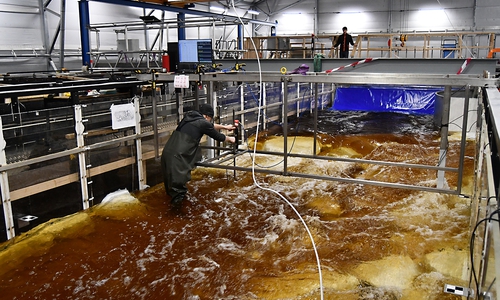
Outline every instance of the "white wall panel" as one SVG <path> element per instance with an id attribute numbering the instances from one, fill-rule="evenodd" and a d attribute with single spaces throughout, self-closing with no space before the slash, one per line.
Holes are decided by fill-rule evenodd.
<path id="1" fill-rule="evenodd" d="M 2 41 L 0 44 L 0 50 L 24 49 L 41 48 L 42 46 L 42 40 L 40 36 L 40 19 L 39 15 L 33 14 L 5 13 L 0 12 L 0 38 Z"/>
<path id="2" fill-rule="evenodd" d="M 419 31 L 434 31 L 457 30 L 472 30 L 473 27 L 472 10 L 468 9 L 438 10 L 421 10 L 411 11 L 408 15 L 408 22 L 406 27 L 399 30 L 406 32 L 414 30 Z"/>
<path id="3" fill-rule="evenodd" d="M 493 30 L 500 31 L 500 4 L 498 0 L 478 0 L 478 4 L 476 10 L 476 27 L 480 30 Z"/>
<path id="4" fill-rule="evenodd" d="M 326 34 L 339 34 L 343 26 L 347 26 L 351 33 L 412 31 L 473 30 L 475 21 L 479 30 L 500 30 L 500 7 L 497 0 L 478 0 L 475 19 L 473 6 L 474 2 L 470 0 L 412 1 L 407 0 L 399 1 L 394 0 L 356 1 L 306 0 L 299 2 L 295 0 L 282 0 L 263 3 L 259 9 L 270 14 L 268 21 L 278 21 L 277 35 L 309 34 L 313 33 Z M 38 48 L 42 46 L 40 34 L 38 15 L 32 14 L 18 14 L 1 12 L 2 5 L 20 9 L 21 7 L 36 8 L 38 2 L 31 0 L 3 0 L 0 6 L 0 38 L 2 38 L 1 49 L 9 49 L 14 47 L 29 48 Z M 142 9 L 89 1 L 91 23 L 139 21 L 139 16 L 144 14 Z M 80 49 L 80 38 L 78 1 L 66 1 L 66 49 Z M 211 37 L 215 32 L 215 38 L 232 39 L 237 38 L 237 30 L 217 28 L 206 28 L 198 29 L 187 28 L 186 33 L 188 38 Z M 112 29 L 100 31 L 101 49 L 115 49 L 117 34 Z M 59 19 L 47 13 L 49 32 L 53 37 L 53 30 Z M 128 37 L 140 39 L 141 47 L 145 46 L 143 32 L 130 32 Z M 438 16 L 434 13 L 419 10 L 430 8 L 445 8 L 444 15 Z M 49 6 L 54 12 L 59 12 L 59 1 L 53 0 Z M 170 41 L 177 39 L 176 29 L 171 29 L 168 34 Z M 258 35 L 269 35 L 269 28 L 262 25 Z M 97 44 L 95 32 L 91 36 L 93 49 Z M 177 14 L 166 12 L 167 19 L 174 19 Z M 150 33 L 150 40 L 154 39 L 157 31 Z M 266 19 L 266 14 L 262 12 L 258 19 Z M 208 8 L 200 5 L 197 9 L 203 10 Z M 155 12 L 156 16 L 160 18 L 160 12 Z M 235 15 L 231 8 L 228 13 Z M 243 11 L 238 12 L 243 15 Z"/>
<path id="5" fill-rule="evenodd" d="M 262 13 L 256 18 L 270 22 L 278 21 L 277 28 L 277 35 L 340 34 L 342 26 L 347 26 L 351 34 L 389 32 L 422 32 L 450 30 L 476 30 L 493 31 L 500 35 L 500 2 L 496 0 L 422 0 L 418 1 L 406 0 L 301 0 L 269 0 L 261 3 L 258 8 Z M 35 0 L 0 0 L 0 52 L 9 54 L 11 50 L 20 50 L 41 49 L 43 45 L 40 16 L 37 12 L 39 2 Z M 89 1 L 90 19 L 91 24 L 104 23 L 140 22 L 139 16 L 144 15 L 144 9 Z M 68 52 L 81 49 L 78 0 L 66 0 L 65 49 Z M 186 37 L 191 39 L 198 38 L 211 38 L 231 41 L 236 39 L 238 35 L 237 26 L 215 27 L 186 28 Z M 117 35 L 112 27 L 100 30 L 100 50 L 113 50 L 117 48 Z M 50 43 L 54 37 L 60 18 L 52 13 L 45 13 Z M 164 50 L 168 41 L 177 41 L 177 28 L 173 24 L 170 29 L 164 31 Z M 138 39 L 141 50 L 146 48 L 144 33 L 140 31 L 128 32 L 128 38 Z M 47 2 L 50 10 L 56 13 L 60 12 L 60 0 Z M 270 28 L 266 26 L 255 26 L 259 28 L 258 36 L 270 36 Z M 158 31 L 153 29 L 148 34 L 149 44 L 153 42 Z M 91 32 L 91 45 L 94 50 L 97 46 L 97 35 Z M 165 19 L 175 20 L 177 15 L 166 11 Z M 467 43 L 473 44 L 478 43 L 484 44 L 489 41 L 477 41 L 472 38 Z M 196 10 L 208 10 L 207 6 L 197 4 Z M 244 34 L 249 37 L 249 31 L 255 25 L 248 25 Z M 56 51 L 61 46 L 58 39 L 55 45 Z M 244 16 L 245 10 L 238 10 L 239 16 Z M 160 19 L 161 12 L 157 11 L 153 14 Z M 231 7 L 226 14 L 235 15 Z M 186 15 L 188 20 L 196 16 Z M 124 38 L 123 34 L 119 34 L 118 38 Z M 495 46 L 500 47 L 500 39 Z M 159 49 L 157 44 L 154 49 Z"/>
<path id="6" fill-rule="evenodd" d="M 315 31 L 319 33 L 338 33 L 343 26 L 347 26 L 352 33 L 376 32 L 421 31 L 466 30 L 475 30 L 475 24 L 479 29 L 492 30 L 499 30 L 500 24 L 500 2 L 496 0 L 478 0 L 476 9 L 474 9 L 474 0 L 423 0 L 419 1 L 401 0 L 351 1 L 305 0 L 298 3 L 294 0 L 282 0 L 280 1 L 268 1 L 269 4 L 262 4 L 259 8 L 270 15 L 269 20 L 278 20 L 278 33 L 300 32 L 306 34 Z M 299 13 L 311 16 L 311 22 L 298 22 L 295 26 L 296 30 L 291 29 L 288 21 L 283 19 L 288 13 Z M 314 28 L 314 14 L 317 10 L 317 28 Z M 259 18 L 263 18 L 262 14 Z"/>

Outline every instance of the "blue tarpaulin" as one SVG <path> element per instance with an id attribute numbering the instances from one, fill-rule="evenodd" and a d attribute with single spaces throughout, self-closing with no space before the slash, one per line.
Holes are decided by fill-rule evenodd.
<path id="1" fill-rule="evenodd" d="M 354 111 L 396 112 L 402 113 L 421 114 L 433 114 L 436 97 L 436 92 L 441 91 L 443 88 L 413 87 L 397 87 L 377 86 L 373 87 L 361 86 L 352 86 L 348 87 L 338 87 L 336 90 L 335 99 L 331 110 Z"/>

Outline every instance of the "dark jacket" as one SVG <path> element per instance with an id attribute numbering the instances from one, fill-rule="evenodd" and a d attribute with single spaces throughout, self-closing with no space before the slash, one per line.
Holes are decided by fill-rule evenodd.
<path id="1" fill-rule="evenodd" d="M 179 196 L 183 196 L 187 191 L 186 184 L 191 178 L 191 170 L 195 167 L 195 163 L 201 159 L 201 152 L 199 149 L 199 143 L 204 134 L 218 141 L 224 141 L 226 136 L 215 129 L 213 124 L 209 122 L 196 110 L 187 112 L 175 131 L 171 135 L 164 147 L 161 158 L 161 164 L 166 192 L 173 198 Z"/>
<path id="2" fill-rule="evenodd" d="M 354 43 L 351 35 L 347 33 L 343 33 L 343 34 L 339 36 L 334 46 L 335 47 L 339 46 L 340 44 L 340 51 L 345 52 L 349 51 L 349 44 L 354 45 Z"/>

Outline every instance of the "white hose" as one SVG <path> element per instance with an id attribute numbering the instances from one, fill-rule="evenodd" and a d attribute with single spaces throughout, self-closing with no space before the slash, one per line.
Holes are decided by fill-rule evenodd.
<path id="1" fill-rule="evenodd" d="M 322 277 L 321 266 L 319 257 L 315 243 L 312 235 L 307 225 L 304 220 L 300 214 L 292 204 L 282 195 L 277 191 L 273 189 L 264 187 L 259 184 L 256 179 L 255 174 L 255 160 L 258 136 L 259 136 L 259 128 L 262 106 L 261 108 L 262 93 L 263 95 L 262 74 L 261 65 L 257 49 L 253 39 L 250 39 L 255 52 L 258 64 L 259 74 L 259 106 L 257 124 L 256 137 L 254 142 L 252 162 L 252 176 L 254 184 L 261 189 L 274 193 L 283 199 L 293 210 L 301 221 L 305 228 L 308 234 L 312 244 L 316 259 L 318 269 L 320 285 L 320 299 L 323 300 L 323 282 Z M 231 0 L 231 5 L 234 11 L 240 22 L 240 24 L 244 24 L 236 10 L 234 4 L 234 0 Z M 245 28 L 249 36 L 251 36 L 247 29 Z"/>

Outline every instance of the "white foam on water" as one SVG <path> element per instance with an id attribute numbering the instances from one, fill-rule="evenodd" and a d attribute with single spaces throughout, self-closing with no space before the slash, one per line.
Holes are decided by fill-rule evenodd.
<path id="1" fill-rule="evenodd" d="M 241 255 L 245 253 L 241 248 L 241 247 L 232 241 L 228 239 L 225 238 L 221 240 L 223 241 L 217 244 L 217 248 L 220 250 L 231 252 L 233 252 Z"/>
<path id="2" fill-rule="evenodd" d="M 216 216 L 216 212 L 212 210 L 207 210 L 201 214 L 201 217 L 207 220 L 208 220 Z"/>
<path id="3" fill-rule="evenodd" d="M 101 203 L 105 203 L 113 201 L 134 201 L 135 199 L 130 193 L 127 189 L 121 189 L 114 192 L 110 193 L 105 196 L 101 202 Z"/>
<path id="4" fill-rule="evenodd" d="M 275 242 L 279 237 L 279 235 L 273 232 L 267 234 L 266 235 L 264 238 L 259 239 L 261 244 L 264 245 L 269 245 Z"/>
<path id="5" fill-rule="evenodd" d="M 411 195 L 401 201 L 403 203 L 393 203 L 392 206 L 397 206 L 402 205 L 402 208 L 395 208 L 393 214 L 400 225 L 407 226 L 407 229 L 433 240 L 448 239 L 463 239 L 463 237 L 469 235 L 464 231 L 459 229 L 460 224 L 466 224 L 470 216 L 462 214 L 467 205 L 459 202 L 453 206 L 449 205 L 449 201 L 453 199 L 460 199 L 456 196 L 432 193 L 420 192 Z M 457 230 L 460 233 L 456 234 Z"/>
<path id="6" fill-rule="evenodd" d="M 168 283 L 169 276 L 167 275 L 164 276 L 151 282 L 149 285 L 154 286 L 160 283 L 161 284 L 162 282 L 166 282 L 167 281 Z"/>
<path id="7" fill-rule="evenodd" d="M 124 276 L 123 278 L 123 282 L 125 286 L 127 286 L 131 284 L 132 280 L 133 279 L 129 276 Z"/>

